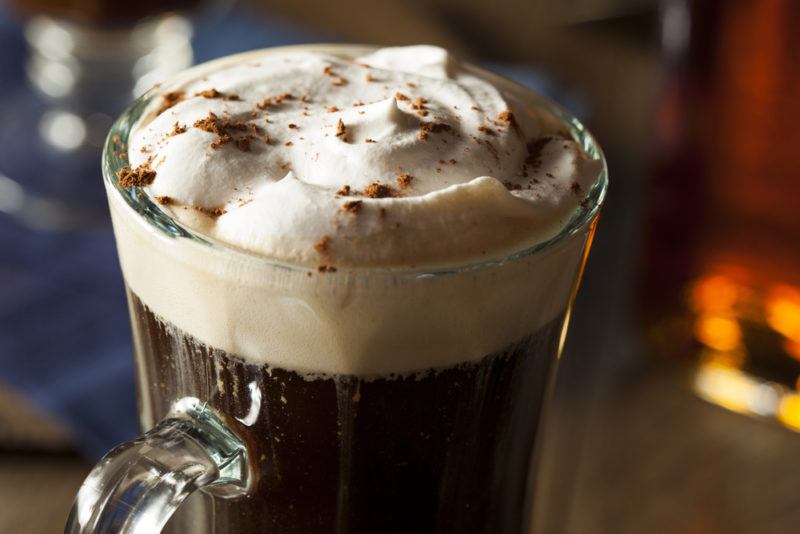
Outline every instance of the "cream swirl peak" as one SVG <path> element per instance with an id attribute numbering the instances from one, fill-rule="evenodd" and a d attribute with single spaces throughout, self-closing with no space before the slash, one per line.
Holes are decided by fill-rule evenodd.
<path id="1" fill-rule="evenodd" d="M 324 272 L 343 267 L 410 267 L 445 266 L 504 255 L 547 239 L 559 232 L 584 200 L 599 172 L 601 163 L 586 156 L 574 141 L 564 135 L 559 122 L 525 99 L 525 93 L 509 83 L 490 79 L 453 59 L 444 49 L 428 46 L 385 48 L 359 58 L 299 49 L 245 56 L 242 60 L 223 64 L 163 93 L 150 116 L 131 133 L 129 152 L 131 168 L 119 177 L 123 185 L 139 185 L 185 225 L 228 244 L 283 261 L 313 266 Z"/>

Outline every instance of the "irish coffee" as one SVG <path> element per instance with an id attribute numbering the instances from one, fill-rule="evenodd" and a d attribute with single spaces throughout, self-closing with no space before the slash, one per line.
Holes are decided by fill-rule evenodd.
<path id="1" fill-rule="evenodd" d="M 156 426 L 182 398 L 201 399 L 247 448 L 248 494 L 233 499 L 209 495 L 170 521 L 171 532 L 382 533 L 524 533 L 530 509 L 535 443 L 546 394 L 563 340 L 565 323 L 605 183 L 603 163 L 590 138 L 553 106 L 512 83 L 457 61 L 441 48 L 426 46 L 377 49 L 321 45 L 242 54 L 192 69 L 138 103 L 110 138 L 106 175 L 110 207 L 131 309 L 143 428 Z"/>

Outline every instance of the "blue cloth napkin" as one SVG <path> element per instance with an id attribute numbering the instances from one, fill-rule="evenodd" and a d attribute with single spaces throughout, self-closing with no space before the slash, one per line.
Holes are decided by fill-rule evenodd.
<path id="1" fill-rule="evenodd" d="M 77 445 L 89 458 L 96 459 L 113 446 L 136 435 L 138 431 L 130 333 L 122 279 L 110 228 L 68 233 L 55 233 L 33 230 L 0 213 L 0 387 L 10 387 L 39 408 L 62 422 L 72 431 Z M 194 45 L 196 61 L 201 61 L 249 49 L 293 43 L 331 41 L 332 37 L 312 33 L 282 21 L 272 20 L 239 9 L 198 22 Z M 23 83 L 23 59 L 25 47 L 19 26 L 0 5 L 0 90 L 19 89 Z M 558 92 L 546 78 L 527 68 L 491 65 L 495 69 L 547 94 Z M 19 153 L 17 164 L 35 165 L 36 161 L 26 162 L 26 153 Z M 101 180 L 98 153 L 97 180 Z"/>

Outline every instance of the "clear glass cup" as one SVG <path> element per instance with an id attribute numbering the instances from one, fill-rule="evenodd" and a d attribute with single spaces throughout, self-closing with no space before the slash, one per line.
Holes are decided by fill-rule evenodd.
<path id="1" fill-rule="evenodd" d="M 130 304 L 141 421 L 146 434 L 111 451 L 92 471 L 78 493 L 65 531 L 74 533 L 188 532 L 197 533 L 306 532 L 459 532 L 525 533 L 531 521 L 538 432 L 564 339 L 570 311 L 608 182 L 602 152 L 582 125 L 558 106 L 514 83 L 482 71 L 482 75 L 525 98 L 531 108 L 559 122 L 590 157 L 603 162 L 588 197 L 561 232 L 545 242 L 503 258 L 436 270 L 348 269 L 322 274 L 230 247 L 185 228 L 139 191 L 119 188 L 115 173 L 127 163 L 119 154 L 133 127 L 156 103 L 151 93 L 139 99 L 112 127 L 103 158 L 103 172 Z M 206 340 L 224 339 L 232 345 L 258 329 L 270 329 L 268 353 L 259 363 Z M 283 355 L 310 353 L 318 363 L 341 357 L 343 345 L 354 372 L 340 375 L 323 368 L 300 371 L 282 366 Z M 360 373 L 358 364 L 390 352 L 435 362 L 423 368 L 397 370 L 388 363 L 378 371 Z M 225 301 L 263 307 L 279 320 L 279 326 L 259 322 L 237 305 L 218 306 L 224 293 Z M 177 306 L 169 322 L 152 310 L 162 305 Z M 364 48 L 324 46 L 325 51 L 360 54 Z M 221 273 L 237 272 L 236 287 Z M 188 71 L 190 77 L 217 62 Z"/>

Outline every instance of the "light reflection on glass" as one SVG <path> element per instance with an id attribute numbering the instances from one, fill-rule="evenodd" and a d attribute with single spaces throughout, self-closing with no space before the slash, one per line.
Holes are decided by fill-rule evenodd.
<path id="1" fill-rule="evenodd" d="M 22 207 L 25 201 L 25 193 L 22 187 L 16 182 L 1 174 L 0 175 L 0 212 L 10 213 L 14 213 Z"/>
<path id="2" fill-rule="evenodd" d="M 695 340 L 704 346 L 694 376 L 693 388 L 702 398 L 734 412 L 773 418 L 788 428 L 800 432 L 800 376 L 780 377 L 781 383 L 759 377 L 759 373 L 753 371 L 765 357 L 800 361 L 800 288 L 785 284 L 775 284 L 762 291 L 737 282 L 731 277 L 719 273 L 698 279 L 690 289 L 688 298 L 691 309 L 695 313 L 693 332 Z M 774 340 L 765 344 L 764 339 Z"/>
<path id="3" fill-rule="evenodd" d="M 82 118 L 73 113 L 61 110 L 53 110 L 47 112 L 42 116 L 39 126 L 40 136 L 49 144 L 58 150 L 67 151 L 74 150 L 80 147 L 85 140 L 87 131 L 86 126 Z"/>
<path id="4" fill-rule="evenodd" d="M 726 277 L 721 275 L 715 275 L 703 278 L 698 281 L 693 288 L 691 294 L 691 300 L 692 308 L 697 312 L 724 312 L 733 308 L 736 303 L 740 293 L 739 288 L 733 281 Z"/>
<path id="5" fill-rule="evenodd" d="M 71 57 L 74 52 L 76 45 L 74 36 L 65 25 L 56 24 L 46 17 L 35 17 L 30 20 L 26 26 L 25 33 L 27 40 L 37 42 L 36 52 L 50 59 L 63 59 Z"/>
<path id="6" fill-rule="evenodd" d="M 71 69 L 66 64 L 47 60 L 46 61 L 39 57 L 32 57 L 27 66 L 27 73 L 30 78 L 36 80 L 38 89 L 48 96 L 56 99 L 64 97 L 72 92 L 76 84 L 77 76 L 74 64 Z"/>
<path id="7" fill-rule="evenodd" d="M 766 321 L 773 329 L 789 339 L 797 342 L 800 341 L 800 290 L 791 286 L 785 285 L 776 285 L 767 293 L 766 308 Z"/>
<path id="8" fill-rule="evenodd" d="M 800 431 L 800 394 L 793 393 L 784 395 L 778 408 L 777 417 L 784 425 L 796 431 Z"/>
<path id="9" fill-rule="evenodd" d="M 695 375 L 694 387 L 696 392 L 703 398 L 729 410 L 739 413 L 763 416 L 772 416 L 781 405 L 784 394 L 780 386 L 757 380 L 736 368 L 727 367 L 718 363 L 701 363 Z"/>
<path id="10" fill-rule="evenodd" d="M 735 318 L 708 314 L 699 316 L 696 321 L 695 330 L 695 334 L 698 340 L 705 345 L 713 349 L 724 352 L 733 350 L 740 346 L 742 334 L 739 324 Z"/>

